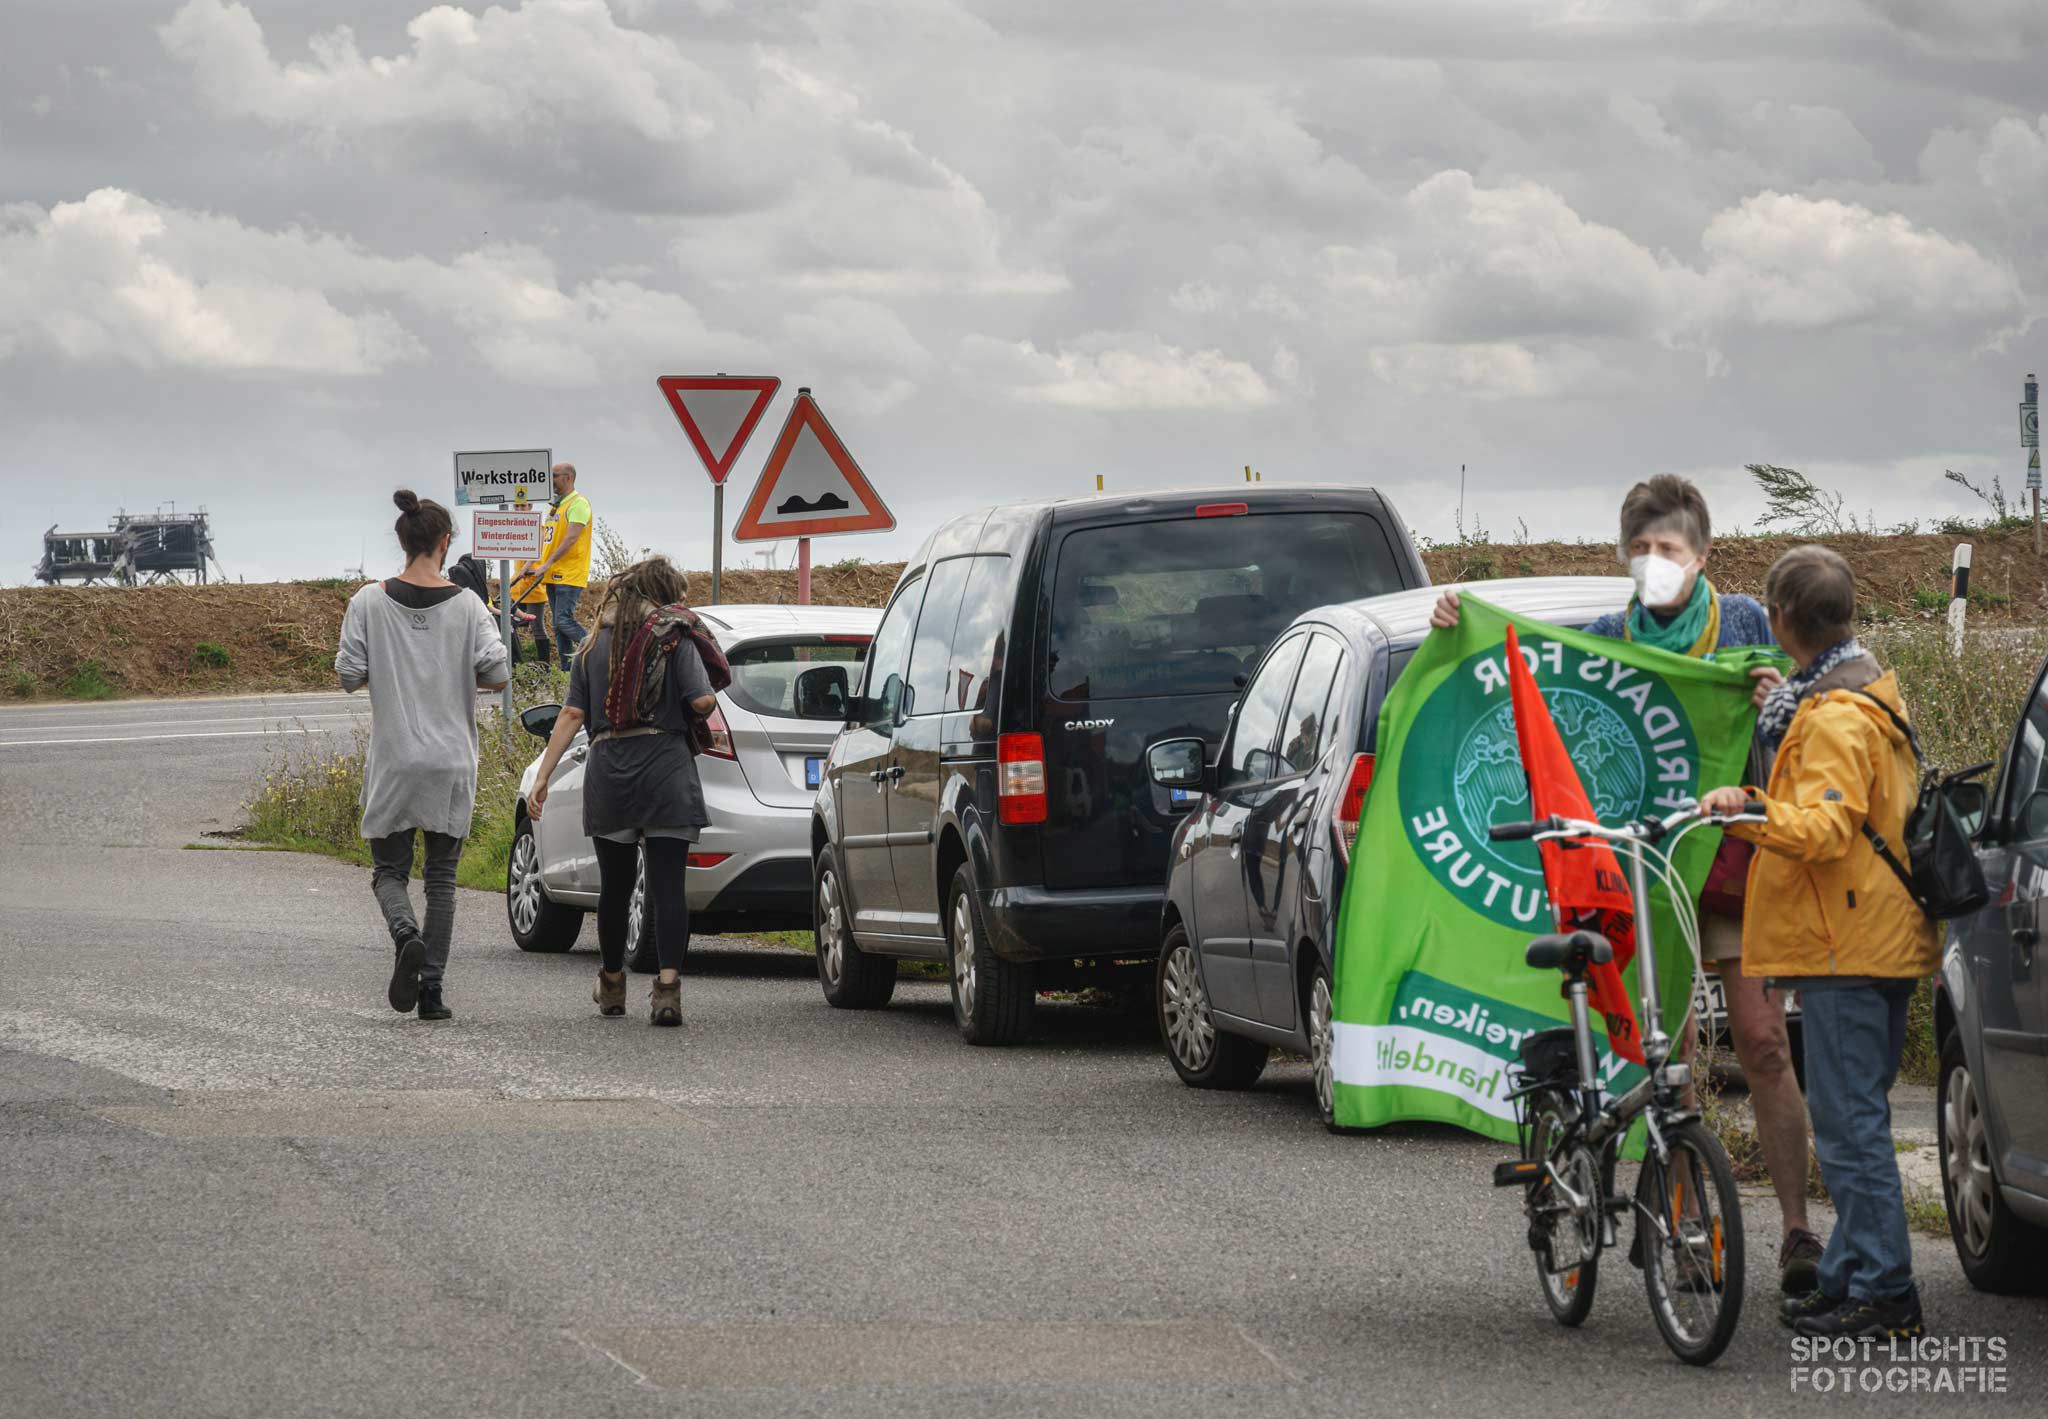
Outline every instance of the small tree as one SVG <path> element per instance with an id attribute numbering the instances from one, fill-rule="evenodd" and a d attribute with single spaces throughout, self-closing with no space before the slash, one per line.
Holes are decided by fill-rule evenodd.
<path id="1" fill-rule="evenodd" d="M 1776 524 L 1784 531 L 1807 536 L 1838 534 L 1854 530 L 1853 519 L 1843 517 L 1843 495 L 1817 485 L 1799 470 L 1768 464 L 1744 465 L 1765 494 L 1766 510 L 1758 520 L 1758 528 L 1769 528 Z"/>

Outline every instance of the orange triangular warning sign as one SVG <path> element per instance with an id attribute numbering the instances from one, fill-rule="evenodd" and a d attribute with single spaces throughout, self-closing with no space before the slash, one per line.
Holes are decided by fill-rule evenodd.
<path id="1" fill-rule="evenodd" d="M 779 379 L 771 376 L 719 376 L 663 376 L 656 381 L 714 483 L 722 485 L 779 387 Z"/>
<path id="2" fill-rule="evenodd" d="M 823 415 L 807 389 L 801 389 L 733 533 L 736 540 L 766 540 L 894 529 L 895 521 Z"/>

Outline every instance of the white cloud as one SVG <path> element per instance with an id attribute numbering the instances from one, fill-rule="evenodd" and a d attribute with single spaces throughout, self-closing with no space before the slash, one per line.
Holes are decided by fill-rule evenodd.
<path id="1" fill-rule="evenodd" d="M 1276 400 L 1271 385 L 1250 365 L 1213 349 L 1189 351 L 1152 337 L 1096 334 L 1047 353 L 1029 341 L 1002 341 L 974 335 L 963 342 L 963 355 L 1000 384 L 1008 397 L 1019 402 L 1051 404 L 1097 412 L 1166 411 L 1241 411 L 1262 408 Z"/>
<path id="2" fill-rule="evenodd" d="M 1368 362 L 1374 376 L 1406 394 L 1421 396 L 1453 395 L 1491 400 L 1556 398 L 1589 395 L 1614 397 L 1631 383 L 1603 365 L 1590 351 L 1565 343 L 1553 343 L 1538 351 L 1518 342 L 1498 341 L 1457 343 L 1420 342 L 1371 349 Z"/>
<path id="3" fill-rule="evenodd" d="M 295 233 L 266 234 L 225 219 L 170 212 L 117 189 L 102 189 L 77 202 L 11 207 L 0 215 L 0 355 L 24 348 L 45 350 L 69 361 L 348 376 L 371 374 L 422 357 L 422 346 L 391 314 L 380 309 L 343 310 L 317 285 L 277 275 L 277 256 L 292 264 L 317 264 L 323 252 L 353 258 L 340 244 Z"/>
<path id="4" fill-rule="evenodd" d="M 125 361 L 141 365 L 329 376 L 366 376 L 427 358 L 428 346 L 386 307 L 398 303 L 464 331 L 473 354 L 500 377 L 524 384 L 573 385 L 594 383 L 603 370 L 638 360 L 695 355 L 750 359 L 763 352 L 757 340 L 711 330 L 686 298 L 633 282 L 602 278 L 566 285 L 545 255 L 525 246 L 485 246 L 447 262 L 378 256 L 342 239 L 293 227 L 267 232 L 218 215 L 181 211 L 111 187 L 46 211 L 33 206 L 10 208 L 0 229 L 0 354 L 33 345 L 73 362 Z"/>
<path id="5" fill-rule="evenodd" d="M 1701 238 L 1708 260 L 1702 322 L 1713 328 L 1813 329 L 1874 321 L 1924 327 L 1982 324 L 2008 319 L 2022 308 L 2025 299 L 2013 271 L 1970 246 L 1914 224 L 1901 215 L 1831 200 L 1765 191 L 1716 216 Z"/>

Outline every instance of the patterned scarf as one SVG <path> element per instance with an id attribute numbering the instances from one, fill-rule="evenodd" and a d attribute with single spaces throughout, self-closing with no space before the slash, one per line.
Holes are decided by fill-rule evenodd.
<path id="1" fill-rule="evenodd" d="M 672 655 L 684 636 L 688 636 L 696 646 L 713 691 L 726 689 L 732 681 L 728 663 L 692 609 L 679 603 L 659 608 L 644 621 L 614 660 L 615 671 L 609 672 L 604 712 L 614 733 L 652 722 L 659 712 Z M 700 751 L 710 746 L 709 727 L 694 719 L 690 725 L 692 742 Z"/>
<path id="2" fill-rule="evenodd" d="M 1707 577 L 1702 573 L 1696 577 L 1693 590 L 1684 606 L 1662 619 L 1643 606 L 1638 597 L 1632 597 L 1623 619 L 1623 639 L 1674 653 L 1697 657 L 1709 656 L 1719 645 L 1721 625 L 1720 600 Z"/>
<path id="3" fill-rule="evenodd" d="M 1821 654 L 1809 665 L 1783 681 L 1770 692 L 1758 712 L 1756 724 L 1757 737 L 1774 752 L 1788 730 L 1799 703 L 1814 687 L 1819 680 L 1845 662 L 1864 654 L 1861 644 L 1852 636 Z"/>

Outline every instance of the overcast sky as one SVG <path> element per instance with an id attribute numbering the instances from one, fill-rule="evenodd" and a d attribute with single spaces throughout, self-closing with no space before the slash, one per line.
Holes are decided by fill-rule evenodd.
<path id="1" fill-rule="evenodd" d="M 0 402 L 14 467 L 0 542 L 0 582 L 25 580 L 47 525 L 101 526 L 116 508 L 208 507 L 223 563 L 250 579 L 395 568 L 390 489 L 451 499 L 453 449 L 547 445 L 579 464 L 596 511 L 628 540 L 709 565 L 710 487 L 654 384 L 658 374 L 776 373 L 785 388 L 734 473 L 734 514 L 802 383 L 898 516 L 897 532 L 820 542 L 818 558 L 901 556 L 946 515 L 1035 493 L 1240 480 L 1243 463 L 1280 478 L 1376 483 L 1423 535 L 1451 536 L 1460 464 L 1468 465 L 1467 515 L 1497 535 L 1608 536 L 1626 483 L 1660 469 L 1701 478 L 1724 526 L 1757 517 L 1743 462 L 1797 465 L 1885 522 L 1969 509 L 1942 469 L 2021 481 L 2015 409 L 2024 372 L 2048 365 L 2041 293 L 2048 289 L 2048 7 L 2039 0 L 747 0 L 462 0 L 0 0 Z"/>

